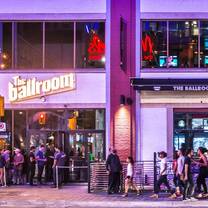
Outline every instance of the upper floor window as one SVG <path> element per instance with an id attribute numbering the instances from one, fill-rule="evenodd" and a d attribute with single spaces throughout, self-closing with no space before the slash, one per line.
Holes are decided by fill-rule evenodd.
<path id="1" fill-rule="evenodd" d="M 165 67 L 166 63 L 164 60 L 166 59 L 167 55 L 167 22 L 159 21 L 147 21 L 142 23 L 142 65 L 143 67 L 152 68 L 161 67 Z"/>
<path id="2" fill-rule="evenodd" d="M 160 21 L 143 21 L 142 24 L 142 67 L 145 68 L 191 68 L 200 67 L 199 60 L 201 60 L 201 65 L 206 62 L 206 54 L 204 58 L 202 55 L 207 53 L 205 49 L 201 42 L 201 57 L 199 52 L 200 50 L 198 44 L 200 39 L 206 39 L 206 25 L 203 30 L 199 31 L 199 21 L 194 20 L 188 21 L 166 21 L 162 20 Z"/>
<path id="3" fill-rule="evenodd" d="M 105 22 L 0 22 L 0 69 L 54 69 L 63 69 L 86 68 L 105 68 Z"/>
<path id="4" fill-rule="evenodd" d="M 103 23 L 91 22 L 85 23 L 81 23 L 81 22 L 76 24 L 76 66 L 79 68 L 88 68 L 86 67 L 93 68 L 103 68 L 105 65 L 105 24 Z"/>

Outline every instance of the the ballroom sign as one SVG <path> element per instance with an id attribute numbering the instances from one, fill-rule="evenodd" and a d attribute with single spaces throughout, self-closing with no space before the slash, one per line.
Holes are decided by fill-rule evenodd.
<path id="1" fill-rule="evenodd" d="M 13 80 L 9 82 L 8 86 L 9 96 L 9 101 L 12 102 L 18 102 L 38 97 L 50 95 L 75 89 L 75 74 L 71 73 L 67 74 L 53 77 L 49 79 L 43 80 L 39 80 L 35 77 L 27 79 L 20 77 L 22 76 L 17 76 L 13 77 Z"/>
<path id="2" fill-rule="evenodd" d="M 208 79 L 152 79 L 136 78 L 132 78 L 131 80 L 131 84 L 134 88 L 135 89 L 139 91 L 192 91 L 190 92 L 197 91 L 208 91 Z"/>

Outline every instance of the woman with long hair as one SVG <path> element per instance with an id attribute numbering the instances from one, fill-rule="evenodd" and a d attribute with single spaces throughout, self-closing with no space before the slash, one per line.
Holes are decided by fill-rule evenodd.
<path id="1" fill-rule="evenodd" d="M 5 186 L 4 174 L 5 164 L 6 164 L 3 153 L 3 150 L 0 150 L 0 182 L 1 186 Z"/>
<path id="2" fill-rule="evenodd" d="M 130 156 L 129 156 L 126 161 L 127 163 L 127 173 L 125 181 L 125 192 L 123 196 L 123 197 L 127 197 L 128 196 L 128 192 L 131 187 L 132 189 L 137 191 L 137 195 L 140 195 L 140 189 L 135 185 L 133 180 L 134 172 L 134 161 L 132 157 Z"/>

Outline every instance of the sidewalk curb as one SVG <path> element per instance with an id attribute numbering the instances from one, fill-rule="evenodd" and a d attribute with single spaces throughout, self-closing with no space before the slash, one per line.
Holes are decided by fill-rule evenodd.
<path id="1" fill-rule="evenodd" d="M 53 208 L 62 207 L 83 207 L 87 208 L 94 207 L 99 208 L 97 207 L 106 208 L 116 208 L 145 207 L 151 208 L 160 207 L 165 207 L 163 208 L 171 207 L 175 207 L 179 208 L 186 207 L 208 207 L 208 202 L 206 201 L 200 201 L 188 202 L 178 201 L 176 202 L 172 201 L 164 202 L 140 201 L 133 202 L 129 201 L 110 201 L 112 202 L 106 201 L 76 201 L 62 200 L 52 201 L 50 200 L 46 201 L 28 200 L 21 202 L 14 200 L 10 200 L 8 201 L 0 201 L 0 207 L 17 207 L 17 203 L 20 208 L 41 207 L 49 207 Z"/>

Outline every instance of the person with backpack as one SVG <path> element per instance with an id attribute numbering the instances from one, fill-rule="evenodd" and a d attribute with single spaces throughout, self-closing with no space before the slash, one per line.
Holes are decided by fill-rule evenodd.
<path id="1" fill-rule="evenodd" d="M 120 182 L 120 174 L 122 170 L 122 166 L 118 155 L 116 149 L 112 149 L 112 151 L 109 155 L 106 162 L 106 169 L 109 176 L 108 190 L 108 194 L 118 193 L 119 192 Z"/>

